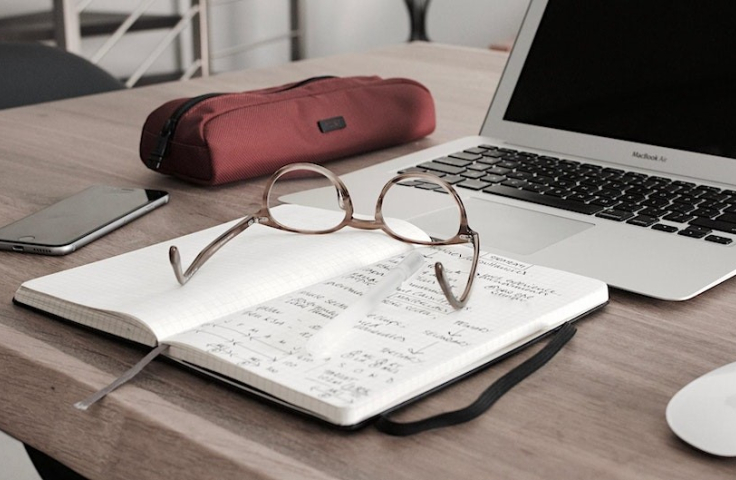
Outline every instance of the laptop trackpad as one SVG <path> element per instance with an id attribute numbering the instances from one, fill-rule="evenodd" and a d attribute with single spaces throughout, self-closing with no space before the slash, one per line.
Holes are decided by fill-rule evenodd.
<path id="1" fill-rule="evenodd" d="M 475 198 L 466 198 L 464 202 L 468 215 L 470 227 L 479 233 L 481 242 L 481 249 L 487 251 L 490 247 L 524 255 L 528 255 L 594 226 L 594 224 L 569 219 L 561 217 Z M 442 231 L 442 226 L 457 220 L 457 210 L 453 207 L 412 218 L 411 222 L 423 229 L 431 235 L 434 231 Z"/>

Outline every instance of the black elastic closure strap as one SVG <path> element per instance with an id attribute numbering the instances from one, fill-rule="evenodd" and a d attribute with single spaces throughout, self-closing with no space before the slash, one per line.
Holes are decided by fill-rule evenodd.
<path id="1" fill-rule="evenodd" d="M 573 336 L 576 332 L 576 328 L 570 323 L 566 323 L 561 327 L 544 348 L 495 382 L 487 389 L 471 404 L 461 409 L 440 414 L 420 420 L 404 423 L 392 421 L 385 415 L 381 415 L 374 425 L 380 431 L 387 434 L 397 436 L 406 436 L 437 428 L 455 425 L 467 422 L 479 416 L 489 409 L 497 400 L 512 388 L 552 359 Z"/>

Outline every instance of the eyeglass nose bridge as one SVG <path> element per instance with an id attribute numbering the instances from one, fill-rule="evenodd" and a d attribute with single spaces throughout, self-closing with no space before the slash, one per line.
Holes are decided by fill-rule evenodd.
<path id="1" fill-rule="evenodd" d="M 383 222 L 377 219 L 364 219 L 353 217 L 350 222 L 350 226 L 358 229 L 365 230 L 374 230 L 383 229 Z"/>

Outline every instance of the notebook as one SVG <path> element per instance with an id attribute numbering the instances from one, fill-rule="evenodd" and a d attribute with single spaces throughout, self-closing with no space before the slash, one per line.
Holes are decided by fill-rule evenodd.
<path id="1" fill-rule="evenodd" d="M 227 244 L 183 287 L 176 281 L 167 258 L 170 245 L 179 246 L 185 265 L 207 244 L 235 222 L 232 222 L 125 254 L 25 282 L 16 291 L 14 302 L 123 339 L 149 346 L 169 345 L 166 355 L 191 368 L 229 382 L 272 401 L 336 425 L 356 426 L 380 413 L 445 384 L 608 302 L 607 286 L 600 281 L 483 253 L 473 293 L 466 308 L 454 311 L 443 296 L 434 275 L 434 262 L 441 261 L 447 271 L 467 275 L 473 250 L 463 246 L 454 249 L 421 247 L 427 263 L 332 347 L 328 356 L 308 354 L 304 345 L 320 328 L 358 299 L 415 247 L 393 239 L 382 232 L 347 229 L 328 235 L 301 235 L 255 225 Z M 279 218 L 287 220 L 333 213 L 288 204 L 279 208 Z M 414 228 L 407 224 L 401 231 Z"/>
<path id="2" fill-rule="evenodd" d="M 343 176 L 359 212 L 371 215 L 381 186 L 397 172 L 427 164 L 435 172 L 470 158 L 476 171 L 462 171 L 468 177 L 457 187 L 469 211 L 470 225 L 482 235 L 482 249 L 526 262 L 557 268 L 603 280 L 611 286 L 666 300 L 686 300 L 733 276 L 736 266 L 736 123 L 736 64 L 731 59 L 736 43 L 736 31 L 728 21 L 736 16 L 736 3 L 725 0 L 696 3 L 684 0 L 655 0 L 643 2 L 583 2 L 568 0 L 532 0 L 479 135 L 460 139 Z M 387 214 L 414 220 L 431 235 L 437 222 L 423 199 L 402 205 Z M 290 202 L 320 205 L 319 196 L 312 192 L 285 197 Z M 566 193 L 557 187 L 570 181 L 555 174 L 572 172 L 575 191 Z M 437 172 L 455 181 L 457 170 L 449 167 L 450 173 Z M 628 205 L 630 198 L 638 198 L 642 204 Z M 529 171 L 535 161 L 543 171 Z M 622 179 L 634 182 L 621 190 Z M 603 180 L 594 178 L 593 172 L 603 172 Z M 621 191 L 611 195 L 612 184 Z"/>

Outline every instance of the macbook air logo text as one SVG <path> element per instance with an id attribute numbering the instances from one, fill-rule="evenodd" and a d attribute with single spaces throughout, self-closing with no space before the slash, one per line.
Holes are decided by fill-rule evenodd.
<path id="1" fill-rule="evenodd" d="M 639 159 L 649 160 L 650 161 L 667 162 L 668 158 L 662 155 L 650 154 L 636 151 L 632 151 L 632 156 Z"/>

